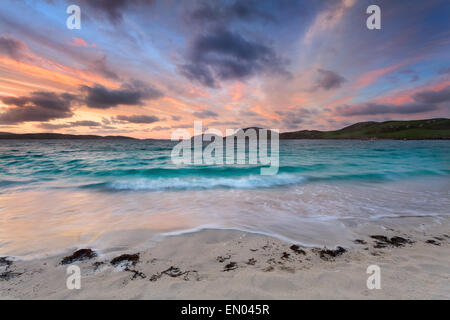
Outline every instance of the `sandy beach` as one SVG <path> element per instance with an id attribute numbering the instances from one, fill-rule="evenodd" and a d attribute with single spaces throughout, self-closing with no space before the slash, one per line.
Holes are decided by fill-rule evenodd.
<path id="1" fill-rule="evenodd" d="M 353 245 L 342 248 L 307 248 L 262 235 L 230 230 L 208 230 L 165 238 L 153 247 L 143 251 L 110 252 L 96 253 L 94 249 L 80 261 L 69 251 L 64 255 L 24 261 L 4 256 L 0 261 L 0 299 L 7 299 L 450 299 L 450 252 L 449 219 L 444 217 L 429 223 L 430 217 L 412 217 L 399 219 L 385 219 L 375 224 L 360 225 L 353 229 L 355 237 Z M 68 263 L 63 265 L 62 261 L 77 265 L 81 270 L 81 289 L 68 290 L 66 284 Z M 381 272 L 381 289 L 369 290 L 365 284 L 369 276 L 366 272 L 368 265 L 379 265 Z"/>

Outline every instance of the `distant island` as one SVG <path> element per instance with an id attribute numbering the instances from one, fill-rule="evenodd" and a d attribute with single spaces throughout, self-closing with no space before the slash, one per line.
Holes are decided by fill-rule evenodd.
<path id="1" fill-rule="evenodd" d="M 291 132 L 286 132 L 280 133 L 279 137 L 284 140 L 291 139 L 359 139 L 363 140 L 376 139 L 426 140 L 441 139 L 450 140 L 450 119 L 442 118 L 435 119 L 415 120 L 403 121 L 361 122 L 333 131 L 303 130 Z M 35 133 L 19 134 L 0 132 L 0 139 L 19 139 L 23 140 L 30 139 L 59 139 L 82 140 L 91 140 L 98 139 L 109 140 L 120 139 L 139 140 L 131 137 L 120 136 L 77 135 L 52 133 Z M 245 131 L 252 128 L 247 128 L 243 129 L 238 129 Z"/>
<path id="2" fill-rule="evenodd" d="M 110 136 L 88 135 L 75 135 L 69 134 L 47 133 L 34 133 L 18 134 L 12 133 L 0 132 L 0 139 L 7 140 L 19 139 L 22 140 L 34 139 L 36 140 L 40 139 L 43 140 L 47 139 L 76 140 L 95 140 L 99 139 L 108 140 L 118 139 L 137 140 L 137 139 L 131 137 L 121 136 Z"/>

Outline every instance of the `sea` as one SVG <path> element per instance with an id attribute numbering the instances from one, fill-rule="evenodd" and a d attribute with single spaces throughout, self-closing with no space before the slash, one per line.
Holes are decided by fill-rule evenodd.
<path id="1" fill-rule="evenodd" d="M 281 140 L 279 147 L 279 167 L 277 175 L 260 175 L 262 164 L 175 164 L 170 156 L 176 142 L 161 140 L 113 140 L 0 140 L 0 254 L 28 259 L 56 254 L 75 248 L 90 247 L 101 253 L 148 248 L 166 237 L 208 229 L 230 229 L 262 234 L 307 246 L 331 246 L 348 242 L 352 237 L 351 226 L 377 222 L 381 219 L 400 219 L 404 217 L 429 217 L 437 221 L 450 215 L 450 141 L 440 140 L 413 141 L 387 140 L 364 141 L 356 140 Z"/>

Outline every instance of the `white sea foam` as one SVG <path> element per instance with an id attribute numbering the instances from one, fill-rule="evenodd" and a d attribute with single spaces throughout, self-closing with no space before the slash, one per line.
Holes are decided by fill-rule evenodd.
<path id="1" fill-rule="evenodd" d="M 227 178 L 223 177 L 210 177 L 156 178 L 143 178 L 131 180 L 124 180 L 108 183 L 106 187 L 114 190 L 132 190 L 136 191 L 141 190 L 153 191 L 168 190 L 190 190 L 222 188 L 244 189 L 265 188 L 297 184 L 305 182 L 306 178 L 302 176 L 291 174 L 280 174 L 275 176 L 264 176 L 254 175 L 242 177 Z"/>

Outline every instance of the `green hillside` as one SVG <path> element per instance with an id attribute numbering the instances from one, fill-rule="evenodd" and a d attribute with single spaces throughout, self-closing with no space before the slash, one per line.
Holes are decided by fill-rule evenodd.
<path id="1" fill-rule="evenodd" d="M 304 130 L 293 132 L 280 133 L 280 139 L 408 139 L 420 139 L 450 139 L 450 119 L 439 118 L 441 119 L 414 120 L 408 121 L 363 122 L 354 124 L 339 130 L 331 131 Z"/>

